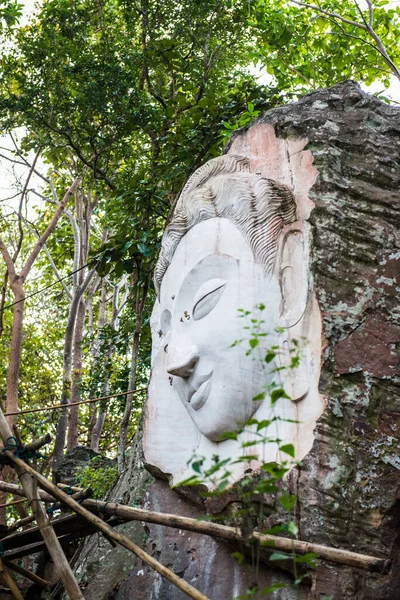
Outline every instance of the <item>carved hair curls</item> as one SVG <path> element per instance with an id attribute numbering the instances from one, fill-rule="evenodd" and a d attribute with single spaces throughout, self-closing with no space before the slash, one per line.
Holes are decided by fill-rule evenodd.
<path id="1" fill-rule="evenodd" d="M 267 277 L 272 274 L 276 258 L 278 237 L 285 224 L 296 222 L 296 205 L 292 194 L 288 187 L 256 174 L 250 173 L 248 159 L 240 156 L 227 155 L 210 160 L 192 175 L 182 190 L 173 215 L 163 234 L 161 251 L 155 270 L 155 286 L 158 294 L 165 273 L 172 260 L 175 250 L 185 234 L 198 223 L 216 217 L 229 219 L 244 236 L 253 252 L 256 262 L 263 264 Z"/>

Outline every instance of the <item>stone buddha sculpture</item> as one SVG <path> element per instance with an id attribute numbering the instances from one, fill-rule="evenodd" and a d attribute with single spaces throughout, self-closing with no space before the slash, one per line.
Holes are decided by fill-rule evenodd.
<path id="1" fill-rule="evenodd" d="M 297 221 L 295 200 L 289 188 L 250 171 L 248 159 L 238 156 L 226 155 L 210 161 L 194 173 L 183 189 L 171 219 L 164 232 L 160 256 L 155 271 L 155 283 L 158 296 L 152 319 L 153 341 L 153 367 L 146 413 L 144 445 L 146 463 L 158 473 L 171 476 L 174 484 L 189 474 L 187 463 L 194 454 L 204 456 L 207 462 L 214 456 L 235 458 L 244 453 L 240 443 L 224 438 L 228 432 L 243 430 L 238 441 L 248 441 L 255 433 L 245 425 L 251 418 L 266 419 L 272 412 L 268 396 L 254 401 L 271 382 L 283 387 L 290 399 L 281 399 L 272 411 L 280 418 L 278 434 L 283 443 L 294 443 L 297 458 L 301 458 L 310 445 L 309 440 L 301 440 L 301 427 L 313 424 L 323 409 L 316 387 L 316 376 L 319 371 L 319 348 L 316 353 L 307 343 L 316 309 L 311 287 L 308 240 L 303 224 Z M 272 443 L 260 450 L 264 459 L 277 460 L 277 443 Z M 292 370 L 293 340 L 302 340 L 299 364 Z M 262 334 L 250 352 L 249 340 L 252 323 Z M 276 348 L 274 359 L 267 363 L 264 358 L 271 347 Z M 238 479 L 247 464 L 242 462 L 233 476 Z"/>

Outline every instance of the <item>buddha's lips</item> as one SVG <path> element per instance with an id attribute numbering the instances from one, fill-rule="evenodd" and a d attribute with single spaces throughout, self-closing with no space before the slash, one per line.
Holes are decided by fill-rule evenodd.
<path id="1" fill-rule="evenodd" d="M 187 401 L 191 406 L 194 410 L 198 410 L 204 405 L 207 400 L 211 390 L 212 383 L 211 379 L 213 374 L 213 370 L 211 372 L 205 375 L 197 377 L 192 383 L 189 388 L 187 399 Z"/>

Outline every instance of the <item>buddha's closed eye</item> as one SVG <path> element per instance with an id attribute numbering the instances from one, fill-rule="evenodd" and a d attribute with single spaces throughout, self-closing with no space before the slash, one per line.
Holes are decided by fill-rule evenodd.
<path id="1" fill-rule="evenodd" d="M 227 281 L 220 279 L 211 279 L 202 285 L 199 289 L 194 299 L 193 316 L 193 320 L 200 320 L 209 314 L 218 303 L 223 293 L 227 283 Z"/>

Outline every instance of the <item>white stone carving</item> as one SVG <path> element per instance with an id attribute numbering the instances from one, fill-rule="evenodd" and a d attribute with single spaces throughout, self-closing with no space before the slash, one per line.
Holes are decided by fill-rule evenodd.
<path id="1" fill-rule="evenodd" d="M 155 273 L 158 297 L 152 318 L 153 344 L 153 367 L 146 409 L 144 449 L 146 463 L 155 471 L 170 477 L 174 485 L 193 473 L 187 463 L 194 455 L 203 456 L 210 465 L 213 455 L 234 460 L 241 456 L 258 454 L 262 461 L 279 461 L 278 444 L 271 442 L 243 449 L 241 443 L 255 439 L 255 426 L 243 426 L 250 419 L 269 419 L 273 416 L 281 417 L 270 436 L 295 445 L 297 459 L 303 458 L 312 445 L 314 424 L 324 407 L 318 392 L 321 336 L 319 310 L 313 293 L 309 262 L 309 225 L 303 220 L 297 220 L 295 199 L 289 187 L 251 171 L 251 162 L 245 157 L 230 154 L 208 162 L 191 177 L 182 192 L 171 220 L 164 233 L 161 252 Z M 282 385 L 291 399 L 280 399 L 273 409 L 268 398 L 257 401 L 253 400 L 268 383 Z M 264 321 L 260 329 L 269 335 L 260 337 L 256 348 L 248 353 L 250 332 L 244 328 L 251 318 Z M 241 477 L 247 468 L 256 469 L 258 462 L 254 459 L 231 466 L 233 480 Z M 302 343 L 302 353 L 298 369 L 289 369 L 294 339 Z M 279 346 L 276 358 L 268 363 L 263 360 L 270 346 Z M 225 433 L 241 429 L 238 440 L 222 439 Z M 240 310 L 251 314 L 240 318 Z"/>

